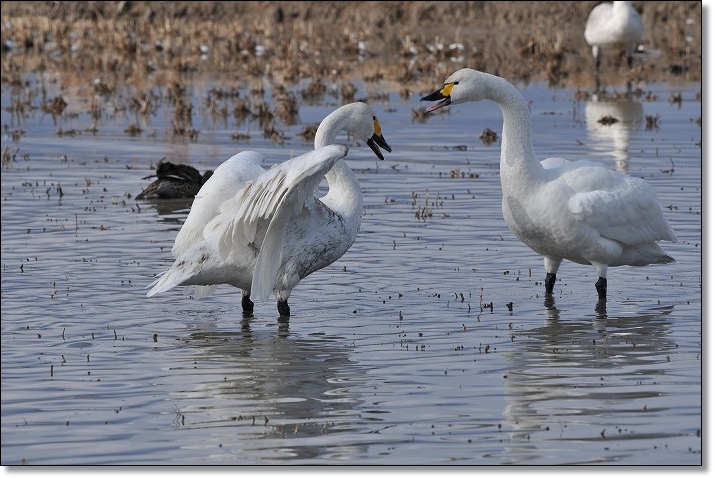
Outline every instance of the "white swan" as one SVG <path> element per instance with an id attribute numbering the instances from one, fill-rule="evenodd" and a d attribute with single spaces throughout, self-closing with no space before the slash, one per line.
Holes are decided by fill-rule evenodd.
<path id="1" fill-rule="evenodd" d="M 355 175 L 343 159 L 348 151 L 346 147 L 334 144 L 338 133 L 345 131 L 366 142 L 380 159 L 384 159 L 379 147 L 392 152 L 381 132 L 381 127 L 371 107 L 365 103 L 357 102 L 340 107 L 321 122 L 314 140 L 315 150 L 276 165 L 266 171 L 261 166 L 263 155 L 253 151 L 239 153 L 221 164 L 197 194 L 186 220 L 176 238 L 172 251 L 175 261 L 172 267 L 150 285 L 149 297 L 181 285 L 196 285 L 196 298 L 209 296 L 218 284 L 230 284 L 242 290 L 242 309 L 250 313 L 254 306 L 251 297 L 266 301 L 274 292 L 280 316 L 290 316 L 288 300 L 292 290 L 302 279 L 342 257 L 355 241 L 363 212 L 363 201 L 360 185 Z M 330 189 L 324 197 L 315 197 L 315 190 L 324 177 Z"/>
<path id="2" fill-rule="evenodd" d="M 561 158 L 549 158 L 539 162 L 534 151 L 529 107 L 522 95 L 512 84 L 497 76 L 466 68 L 452 74 L 441 89 L 421 99 L 425 101 L 440 101 L 425 110 L 430 112 L 448 105 L 473 101 L 490 100 L 499 104 L 504 120 L 501 142 L 500 173 L 502 192 L 502 214 L 511 231 L 526 245 L 543 256 L 546 270 L 545 288 L 547 294 L 552 294 L 557 271 L 563 259 L 593 266 L 598 276 L 596 287 L 600 299 L 606 299 L 607 283 L 606 276 L 608 267 L 627 265 L 642 266 L 654 263 L 668 263 L 675 260 L 663 251 L 655 241 L 662 240 L 676 242 L 675 233 L 666 221 L 654 193 L 645 181 L 610 169 L 600 163 L 583 160 L 571 162 Z"/>
<path id="3" fill-rule="evenodd" d="M 602 49 L 618 49 L 625 52 L 627 56 L 628 68 L 632 67 L 634 51 L 642 37 L 644 28 L 642 20 L 639 14 L 633 7 L 631 1 L 613 1 L 612 4 L 605 3 L 595 6 L 587 18 L 584 34 L 586 42 L 591 46 L 595 64 L 596 91 L 600 90 L 599 70 L 601 61 L 600 54 Z M 629 90 L 631 86 L 629 79 L 627 85 Z"/>

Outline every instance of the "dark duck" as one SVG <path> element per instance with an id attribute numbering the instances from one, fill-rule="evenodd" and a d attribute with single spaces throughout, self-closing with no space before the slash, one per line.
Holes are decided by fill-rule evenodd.
<path id="1" fill-rule="evenodd" d="M 197 169 L 191 166 L 182 164 L 176 164 L 166 161 L 160 161 L 157 166 L 155 174 L 147 176 L 141 179 L 157 178 L 152 183 L 136 196 L 136 200 L 153 198 L 164 199 L 193 198 L 198 192 L 207 179 L 212 175 L 213 171 L 209 170 L 202 175 Z"/>

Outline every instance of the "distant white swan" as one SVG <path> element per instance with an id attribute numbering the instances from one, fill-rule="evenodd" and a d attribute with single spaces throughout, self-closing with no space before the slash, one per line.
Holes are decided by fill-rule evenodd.
<path id="1" fill-rule="evenodd" d="M 600 55 L 602 49 L 617 49 L 625 52 L 627 56 L 628 68 L 632 67 L 634 51 L 642 37 L 644 28 L 642 20 L 639 14 L 633 7 L 631 1 L 614 1 L 610 3 L 605 3 L 595 6 L 589 15 L 585 25 L 584 36 L 586 41 L 592 48 L 592 52 L 595 62 L 596 91 L 600 91 L 600 84 L 599 73 L 601 61 Z M 628 90 L 632 87 L 628 79 Z"/>
<path id="2" fill-rule="evenodd" d="M 499 105 L 504 119 L 501 143 L 500 174 L 502 193 L 502 210 L 505 221 L 516 236 L 534 251 L 544 256 L 546 274 L 545 287 L 547 294 L 552 294 L 558 269 L 563 259 L 593 266 L 598 276 L 596 287 L 600 299 L 606 299 L 607 283 L 606 276 L 608 267 L 627 265 L 638 266 L 675 261 L 655 242 L 661 240 L 676 241 L 675 233 L 665 219 L 654 193 L 645 181 L 610 169 L 600 163 L 583 160 L 571 162 L 561 158 L 549 158 L 539 162 L 534 151 L 529 107 L 522 95 L 512 84 L 497 76 L 466 68 L 452 74 L 441 88 L 421 100 L 438 102 L 425 110 L 430 112 L 449 105 L 489 99 Z"/>
<path id="3" fill-rule="evenodd" d="M 197 194 L 186 220 L 176 238 L 172 251 L 175 261 L 172 267 L 150 285 L 149 297 L 181 285 L 195 285 L 197 299 L 210 295 L 218 284 L 230 284 L 242 290 L 242 309 L 250 313 L 254 306 L 252 299 L 267 300 L 272 292 L 276 298 L 280 316 L 290 316 L 288 300 L 293 288 L 306 276 L 329 265 L 344 255 L 356 239 L 363 211 L 362 191 L 356 176 L 343 159 L 349 150 L 344 146 L 335 144 L 337 135 L 343 131 L 354 134 L 368 145 L 379 158 L 384 159 L 379 147 L 392 152 L 384 138 L 378 120 L 370 105 L 358 102 L 340 107 L 321 122 L 314 140 L 315 150 L 278 164 L 266 171 L 261 166 L 263 155 L 252 151 L 239 153 L 221 164 Z M 322 179 L 326 179 L 329 189 L 325 196 L 319 198 L 314 195 Z"/>

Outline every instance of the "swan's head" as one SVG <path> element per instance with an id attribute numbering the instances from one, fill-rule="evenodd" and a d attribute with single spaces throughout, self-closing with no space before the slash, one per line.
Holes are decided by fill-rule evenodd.
<path id="1" fill-rule="evenodd" d="M 343 131 L 353 134 L 366 143 L 380 160 L 384 159 L 381 149 L 391 152 L 391 148 L 383 136 L 380 123 L 372 108 L 365 103 L 357 102 L 342 106 L 326 117 L 321 123 L 316 134 L 315 143 L 315 148 L 335 143 L 337 133 Z"/>
<path id="2" fill-rule="evenodd" d="M 429 107 L 424 111 L 428 113 L 449 105 L 462 103 L 472 101 L 479 101 L 485 98 L 485 83 L 482 78 L 486 74 L 469 68 L 465 68 L 455 72 L 445 80 L 443 87 L 427 96 L 421 98 L 421 101 L 437 101 L 439 102 Z"/>

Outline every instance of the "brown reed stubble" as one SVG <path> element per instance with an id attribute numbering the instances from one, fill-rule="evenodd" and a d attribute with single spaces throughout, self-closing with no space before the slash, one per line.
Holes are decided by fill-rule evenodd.
<path id="1" fill-rule="evenodd" d="M 247 87 L 262 82 L 277 90 L 303 81 L 312 84 L 319 81 L 336 85 L 338 90 L 354 82 L 380 83 L 380 87 L 406 96 L 431 89 L 455 69 L 467 66 L 494 73 L 515 82 L 546 81 L 552 86 L 588 89 L 593 87 L 592 55 L 581 34 L 586 17 L 596 2 L 223 2 L 2 2 L 2 82 L 19 86 L 33 73 L 48 72 L 64 86 L 80 86 L 92 91 L 100 84 L 133 88 L 137 97 L 146 97 L 153 86 L 180 89 L 199 79 L 211 78 L 232 87 Z M 702 58 L 701 1 L 677 2 L 634 2 L 645 22 L 645 46 L 662 54 L 643 63 L 638 74 L 644 85 L 650 82 L 701 81 Z M 605 56 L 604 79 L 618 85 L 627 73 L 624 62 L 613 53 Z M 462 56 L 463 62 L 451 61 Z"/>

